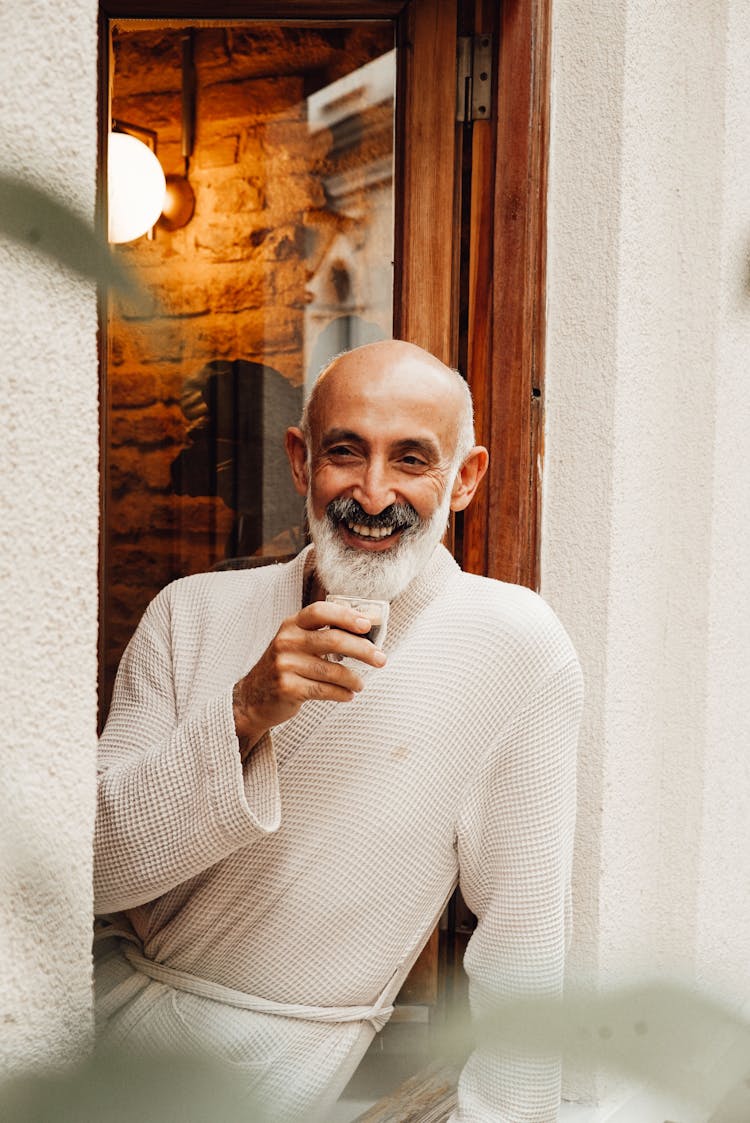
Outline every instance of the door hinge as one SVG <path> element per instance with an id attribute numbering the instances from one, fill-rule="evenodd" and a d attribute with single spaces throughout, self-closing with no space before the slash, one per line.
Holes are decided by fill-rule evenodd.
<path id="1" fill-rule="evenodd" d="M 492 34 L 480 34 L 473 36 L 458 36 L 457 81 L 457 109 L 456 116 L 458 121 L 474 121 L 490 119 L 492 92 Z"/>

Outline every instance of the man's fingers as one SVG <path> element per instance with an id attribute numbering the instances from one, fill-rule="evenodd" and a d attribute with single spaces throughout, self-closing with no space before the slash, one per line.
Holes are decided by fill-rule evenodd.
<path id="1" fill-rule="evenodd" d="M 347 656 L 376 667 L 384 666 L 387 657 L 368 640 L 339 628 L 334 627 L 322 629 L 307 634 L 307 647 L 320 656 L 332 655 L 340 657 Z"/>
<path id="2" fill-rule="evenodd" d="M 349 607 L 332 602 L 318 601 L 312 603 L 301 610 L 295 618 L 298 627 L 309 631 L 326 627 L 334 627 L 355 632 L 364 633 L 370 630 L 372 622 L 369 618 L 354 611 Z"/>
<path id="3" fill-rule="evenodd" d="M 320 657 L 312 656 L 300 662 L 296 669 L 296 677 L 304 683 L 303 689 L 307 690 L 309 684 L 324 684 L 344 690 L 348 694 L 357 693 L 363 689 L 363 681 L 352 669 L 335 662 L 331 662 Z M 308 696 L 321 696 L 316 693 Z"/>
<path id="4" fill-rule="evenodd" d="M 369 640 L 365 640 L 362 634 L 371 630 L 372 622 L 368 617 L 358 614 L 349 607 L 332 602 L 314 602 L 303 609 L 294 617 L 285 621 L 276 638 L 276 646 L 279 651 L 303 650 L 319 656 L 332 655 L 340 657 L 347 656 L 376 667 L 382 667 L 387 659 Z"/>
<path id="5" fill-rule="evenodd" d="M 352 701 L 356 695 L 354 692 L 332 683 L 325 683 L 308 680 L 307 700 L 314 700 L 337 701 L 343 702 Z"/>
<path id="6" fill-rule="evenodd" d="M 273 651 L 280 664 L 289 665 L 306 656 L 319 658 L 331 655 L 339 657 L 348 656 L 376 667 L 382 667 L 386 661 L 386 656 L 368 640 L 337 627 L 325 627 L 313 630 L 300 629 L 290 621 L 276 636 L 272 646 Z"/>

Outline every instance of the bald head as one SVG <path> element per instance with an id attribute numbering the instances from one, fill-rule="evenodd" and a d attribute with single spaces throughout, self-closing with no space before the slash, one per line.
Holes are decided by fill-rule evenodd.
<path id="1" fill-rule="evenodd" d="M 336 356 L 321 372 L 306 403 L 300 424 L 309 450 L 313 448 L 323 426 L 323 417 L 329 413 L 328 407 L 346 393 L 357 393 L 365 404 L 381 405 L 385 401 L 395 413 L 416 395 L 422 395 L 430 404 L 430 412 L 451 434 L 452 453 L 451 461 L 458 467 L 474 446 L 473 409 L 471 395 L 467 384 L 460 374 L 417 345 L 402 340 L 384 340 L 362 346 Z"/>

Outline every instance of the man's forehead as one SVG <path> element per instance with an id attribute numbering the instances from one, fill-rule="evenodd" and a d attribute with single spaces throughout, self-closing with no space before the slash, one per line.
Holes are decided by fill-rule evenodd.
<path id="1" fill-rule="evenodd" d="M 440 457 L 452 456 L 465 406 L 459 375 L 423 349 L 409 343 L 390 340 L 366 345 L 337 357 L 322 373 L 315 387 L 308 407 L 306 420 L 309 435 L 318 448 L 331 430 L 346 429 L 374 440 L 411 439 L 431 441 L 443 451 Z"/>
<path id="2" fill-rule="evenodd" d="M 353 440 L 368 444 L 375 442 L 390 445 L 421 444 L 445 451 L 453 444 L 459 415 L 456 400 L 452 393 L 441 394 L 432 382 L 424 383 L 414 377 L 395 376 L 392 372 L 379 380 L 353 381 L 340 377 L 320 399 L 311 421 L 311 430 L 318 445 L 330 444 L 331 440 Z"/>
<path id="3" fill-rule="evenodd" d="M 452 410 L 459 401 L 454 372 L 419 347 L 397 341 L 389 341 L 364 346 L 339 357 L 323 373 L 316 388 L 319 406 L 337 408 L 348 399 L 358 398 L 374 405 L 386 404 L 395 410 L 399 408 L 408 409 L 427 401 L 438 408 L 442 406 Z"/>

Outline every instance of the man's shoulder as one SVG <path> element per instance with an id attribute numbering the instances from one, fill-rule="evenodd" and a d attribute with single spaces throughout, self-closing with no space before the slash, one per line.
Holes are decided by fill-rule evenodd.
<path id="1" fill-rule="evenodd" d="M 158 609 L 160 600 L 171 613 L 186 611 L 194 614 L 204 607 L 210 610 L 219 605 L 230 610 L 236 606 L 268 596 L 276 583 L 287 575 L 288 564 L 276 563 L 250 568 L 242 568 L 201 572 L 178 578 L 164 587 L 153 603 Z"/>
<path id="2" fill-rule="evenodd" d="M 453 611 L 480 646 L 501 647 L 506 653 L 533 650 L 558 664 L 576 658 L 570 638 L 556 613 L 543 597 L 528 587 L 465 572 L 459 571 L 453 584 Z"/>
<path id="3" fill-rule="evenodd" d="M 471 615 L 481 619 L 488 612 L 494 620 L 551 622 L 558 620 L 554 611 L 541 595 L 526 586 L 507 582 L 459 570 L 456 576 L 456 588 L 461 601 L 470 606 Z"/>

